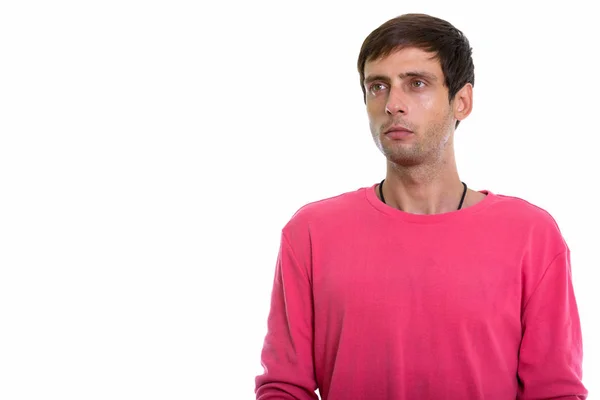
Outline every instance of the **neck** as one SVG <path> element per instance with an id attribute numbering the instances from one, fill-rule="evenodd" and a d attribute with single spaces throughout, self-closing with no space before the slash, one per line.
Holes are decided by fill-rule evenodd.
<path id="1" fill-rule="evenodd" d="M 414 166 L 400 166 L 388 161 L 386 178 L 382 189 L 386 204 L 406 212 L 416 214 L 439 214 L 457 210 L 463 193 L 464 187 L 459 177 L 454 159 L 450 156 L 450 160 L 445 160 L 438 165 L 428 165 L 422 164 Z"/>

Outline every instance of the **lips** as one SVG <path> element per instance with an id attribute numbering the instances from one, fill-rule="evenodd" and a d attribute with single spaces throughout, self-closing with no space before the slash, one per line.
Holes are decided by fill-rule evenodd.
<path id="1" fill-rule="evenodd" d="M 404 127 L 394 126 L 385 131 L 385 135 L 390 138 L 393 139 L 402 139 L 407 137 L 413 134 L 413 132 L 412 131 L 405 128 Z"/>
<path id="2" fill-rule="evenodd" d="M 387 134 L 393 132 L 400 132 L 409 133 L 413 133 L 412 131 L 406 128 L 399 126 L 393 126 L 384 132 Z"/>

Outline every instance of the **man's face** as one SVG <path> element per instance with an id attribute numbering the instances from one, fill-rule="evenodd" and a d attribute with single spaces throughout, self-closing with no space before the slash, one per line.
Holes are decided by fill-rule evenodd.
<path id="1" fill-rule="evenodd" d="M 448 90 L 444 83 L 444 78 L 440 63 L 433 54 L 413 47 L 398 50 L 383 58 L 367 62 L 364 67 L 366 99 L 366 104 L 370 127 L 375 143 L 388 160 L 403 166 L 415 165 L 430 161 L 439 161 L 443 158 L 446 145 L 452 143 L 451 139 L 455 123 L 453 107 L 448 98 Z M 402 132 L 403 127 L 411 132 Z M 399 130 L 389 132 L 394 127 Z"/>

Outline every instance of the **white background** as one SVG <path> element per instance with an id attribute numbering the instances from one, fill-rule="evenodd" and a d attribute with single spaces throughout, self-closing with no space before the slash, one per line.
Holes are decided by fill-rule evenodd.
<path id="1" fill-rule="evenodd" d="M 122 1 L 5 1 L 0 7 L 0 399 L 252 399 L 264 334 L 280 230 L 295 211 L 305 203 L 378 182 L 384 175 L 384 159 L 371 140 L 355 64 L 360 45 L 368 33 L 386 20 L 406 12 L 425 12 L 448 20 L 467 35 L 474 50 L 476 76 L 473 113 L 457 130 L 455 143 L 460 177 L 472 188 L 521 197 L 546 209 L 555 217 L 572 251 L 573 277 L 583 325 L 584 347 L 584 381 L 594 399 L 600 389 L 600 328 L 594 302 L 600 300 L 598 288 L 598 153 L 599 33 L 594 11 L 581 0 L 551 5 L 540 2 L 491 3 L 370 1 L 353 4 L 326 2 L 237 2 Z"/>

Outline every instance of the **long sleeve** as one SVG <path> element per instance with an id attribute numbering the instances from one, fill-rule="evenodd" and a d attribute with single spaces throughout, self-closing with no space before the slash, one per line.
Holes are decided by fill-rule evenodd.
<path id="1" fill-rule="evenodd" d="M 518 399 L 586 399 L 587 391 L 582 383 L 582 337 L 579 316 L 572 281 L 569 249 L 556 256 L 550 264 L 524 306 L 522 317 L 523 336 L 520 349 L 518 369 L 519 387 Z"/>
<path id="2" fill-rule="evenodd" d="M 265 372 L 255 378 L 257 400 L 282 399 L 308 400 L 319 399 L 315 393 L 317 387 L 314 370 L 313 349 L 313 305 L 311 283 L 306 257 L 300 257 L 304 264 L 298 260 L 286 237 L 283 233 L 277 261 L 266 334 L 261 356 L 261 362 Z"/>

